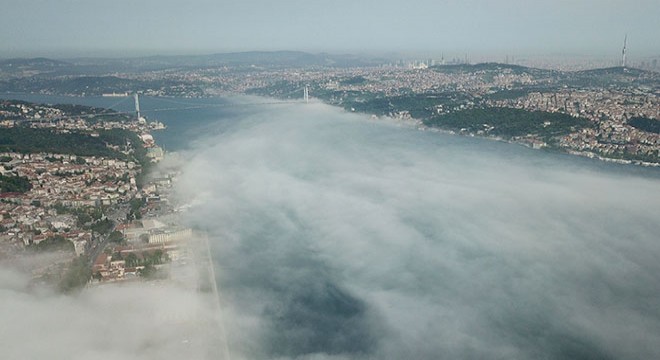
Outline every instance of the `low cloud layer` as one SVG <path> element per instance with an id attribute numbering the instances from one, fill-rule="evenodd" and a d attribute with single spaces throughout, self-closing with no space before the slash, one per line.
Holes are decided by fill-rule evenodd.
<path id="1" fill-rule="evenodd" d="M 3 305 L 0 309 L 0 358 L 5 359 L 174 359 L 198 359 L 211 358 L 213 353 L 221 353 L 220 331 L 216 321 L 217 313 L 211 299 L 198 293 L 193 288 L 179 284 L 156 282 L 98 286 L 74 295 L 62 295 L 31 285 L 29 279 L 22 274 L 5 268 L 0 271 L 0 296 Z"/>
<path id="2" fill-rule="evenodd" d="M 14 271 L 0 268 L 0 358 L 5 359 L 180 359 L 225 358 L 225 332 L 232 359 L 659 359 L 660 321 L 660 240 L 660 176 L 657 170 L 605 165 L 582 159 L 534 151 L 508 144 L 422 132 L 384 120 L 375 121 L 318 104 L 284 105 L 258 110 L 253 107 L 243 116 L 220 119 L 217 129 L 205 126 L 206 139 L 196 142 L 177 187 L 177 196 L 193 205 L 185 220 L 210 232 L 220 291 L 220 307 L 211 298 L 194 292 L 194 284 L 155 283 L 100 286 L 67 296 L 29 285 L 28 279 Z"/>
<path id="3" fill-rule="evenodd" d="M 575 158 L 524 149 L 514 145 L 416 131 L 385 121 L 373 121 L 317 104 L 276 107 L 235 119 L 233 125 L 205 141 L 185 168 L 178 194 L 195 204 L 188 220 L 211 231 L 226 326 L 233 358 L 377 358 L 608 359 L 643 359 L 660 357 L 657 343 L 660 338 L 660 262 L 660 222 L 660 184 L 656 170 L 631 171 Z"/>

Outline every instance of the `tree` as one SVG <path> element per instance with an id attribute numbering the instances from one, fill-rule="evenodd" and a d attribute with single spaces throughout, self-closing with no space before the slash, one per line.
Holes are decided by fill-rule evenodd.
<path id="1" fill-rule="evenodd" d="M 134 198 L 129 201 L 130 209 L 128 216 L 127 214 L 127 218 L 129 217 L 133 219 L 139 219 L 141 218 L 141 214 L 140 209 L 144 206 L 146 202 L 145 199 L 141 198 Z"/>
<path id="2" fill-rule="evenodd" d="M 58 286 L 61 291 L 66 293 L 81 288 L 88 282 L 92 275 L 92 272 L 88 265 L 89 258 L 86 256 L 81 256 L 81 257 L 74 259 L 66 273 L 64 275 Z"/>
<path id="3" fill-rule="evenodd" d="M 130 267 L 134 267 L 139 265 L 139 258 L 132 252 L 128 254 L 125 259 L 126 263 L 126 266 Z"/>
<path id="4" fill-rule="evenodd" d="M 153 261 L 155 264 L 159 264 L 162 263 L 163 255 L 163 251 L 159 249 L 155 250 L 152 257 Z"/>
<path id="5" fill-rule="evenodd" d="M 111 242 L 116 243 L 121 243 L 124 241 L 124 237 L 122 233 L 119 231 L 115 230 L 108 236 L 108 240 Z"/>
<path id="6" fill-rule="evenodd" d="M 152 278 L 154 277 L 157 270 L 156 269 L 153 265 L 149 264 L 139 271 L 140 276 L 147 278 Z"/>
<path id="7" fill-rule="evenodd" d="M 77 216 L 77 220 L 78 226 L 82 227 L 83 226 L 88 223 L 91 223 L 92 219 L 92 217 L 86 213 L 79 213 Z"/>
<path id="8" fill-rule="evenodd" d="M 28 191 L 32 188 L 32 184 L 30 182 L 26 177 L 14 176 L 8 176 L 0 175 L 0 193 L 7 192 L 17 192 L 24 193 Z"/>
<path id="9" fill-rule="evenodd" d="M 107 234 L 112 230 L 114 226 L 114 222 L 112 220 L 108 219 L 103 219 L 105 220 L 101 220 L 94 223 L 90 226 L 91 230 L 101 234 Z"/>
<path id="10" fill-rule="evenodd" d="M 74 252 L 74 246 L 72 242 L 60 235 L 56 235 L 40 242 L 37 244 L 32 244 L 28 246 L 28 249 L 34 250 L 38 252 L 55 251 L 67 251 Z"/>

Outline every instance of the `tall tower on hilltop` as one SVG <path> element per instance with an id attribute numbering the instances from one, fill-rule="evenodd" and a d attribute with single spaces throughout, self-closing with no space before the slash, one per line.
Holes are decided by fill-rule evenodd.
<path id="1" fill-rule="evenodd" d="M 138 93 L 135 93 L 134 95 L 135 105 L 136 117 L 137 115 L 136 121 L 140 121 L 141 116 L 140 112 L 139 97 Z"/>
<path id="2" fill-rule="evenodd" d="M 624 38 L 624 40 L 622 52 L 622 58 L 621 65 L 624 69 L 626 66 L 626 55 L 627 37 L 627 33 Z"/>

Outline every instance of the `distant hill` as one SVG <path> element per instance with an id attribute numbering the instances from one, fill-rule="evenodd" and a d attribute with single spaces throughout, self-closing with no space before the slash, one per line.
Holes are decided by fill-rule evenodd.
<path id="1" fill-rule="evenodd" d="M 63 68 L 70 67 L 72 64 L 62 61 L 39 57 L 40 58 L 17 58 L 0 60 L 0 72 L 12 73 L 37 72 L 37 73 L 44 72 L 48 72 Z"/>
<path id="2" fill-rule="evenodd" d="M 323 66 L 358 66 L 373 65 L 381 63 L 385 61 L 381 59 L 370 59 L 352 55 L 336 55 L 325 53 L 314 54 L 296 51 L 278 51 L 272 52 L 255 51 L 251 52 L 213 54 L 208 56 L 209 60 L 224 64 L 274 65 L 287 66 L 310 66 L 314 65 Z"/>
<path id="3" fill-rule="evenodd" d="M 615 67 L 594 69 L 577 71 L 562 71 L 533 68 L 517 65 L 494 63 L 480 63 L 476 64 L 463 64 L 441 65 L 430 67 L 435 71 L 450 74 L 464 73 L 468 74 L 482 74 L 487 77 L 496 74 L 507 73 L 519 75 L 526 74 L 536 78 L 544 78 L 551 79 L 552 83 L 575 87 L 598 87 L 602 88 L 614 85 L 621 86 L 627 86 L 633 82 L 637 85 L 644 85 L 656 88 L 660 87 L 660 73 L 629 67 Z M 526 87 L 532 91 L 537 91 L 537 89 Z"/>
<path id="4" fill-rule="evenodd" d="M 620 86 L 626 86 L 634 84 L 637 86 L 643 85 L 658 89 L 660 89 L 660 73 L 629 67 L 622 67 L 617 67 L 603 68 L 564 73 L 564 80 L 567 85 L 581 87 L 605 87 L 613 85 Z"/>
<path id="5" fill-rule="evenodd" d="M 614 67 L 593 69 L 578 71 L 575 72 L 576 74 L 592 76 L 602 76 L 607 75 L 609 76 L 614 75 L 625 76 L 629 77 L 632 76 L 647 75 L 651 75 L 655 73 L 645 70 L 629 67 L 625 67 L 617 66 L 619 67 Z"/>
<path id="6" fill-rule="evenodd" d="M 430 67 L 436 71 L 445 72 L 465 72 L 486 71 L 490 71 L 508 69 L 522 71 L 529 68 L 524 66 L 511 64 L 507 64 L 492 62 L 485 62 L 487 63 L 465 64 L 455 64 L 437 65 Z"/>
<path id="7" fill-rule="evenodd" d="M 315 55 L 303 52 L 291 51 L 276 51 L 272 52 L 258 51 L 252 51 L 250 52 L 220 53 L 207 55 L 158 56 L 155 56 L 133 59 L 133 63 L 150 66 L 193 67 L 232 66 L 283 66 L 318 65 L 322 60 Z"/>
<path id="8" fill-rule="evenodd" d="M 17 67 L 24 67 L 28 66 L 35 67 L 44 67 L 63 66 L 67 66 L 71 65 L 70 63 L 63 61 L 40 57 L 35 58 L 16 58 L 0 60 L 0 66 Z"/>
<path id="9" fill-rule="evenodd" d="M 434 71 L 450 73 L 472 73 L 482 71 L 488 72 L 495 71 L 500 72 L 504 70 L 509 70 L 515 73 L 525 73 L 536 74 L 543 73 L 551 75 L 557 75 L 562 74 L 578 76 L 617 76 L 630 77 L 647 76 L 652 77 L 660 75 L 656 72 L 630 67 L 615 67 L 603 68 L 575 71 L 564 71 L 544 69 L 534 68 L 519 65 L 498 63 L 494 62 L 486 62 L 488 63 L 466 64 L 459 64 L 437 65 L 431 67 Z"/>
<path id="10" fill-rule="evenodd" d="M 324 53 L 315 54 L 297 51 L 251 51 L 247 52 L 220 53 L 204 55 L 188 55 L 156 56 L 116 59 L 81 58 L 69 60 L 75 65 L 87 68 L 126 70 L 137 70 L 144 71 L 175 68 L 198 68 L 224 66 L 241 67 L 241 66 L 250 67 L 254 66 L 261 67 L 292 67 L 325 66 L 343 67 L 379 65 L 387 61 L 383 59 L 362 57 L 348 54 L 337 55 Z"/>
<path id="11" fill-rule="evenodd" d="M 50 78 L 40 77 L 28 77 L 20 78 L 4 81 L 0 81 L 0 92 L 27 93 L 38 92 L 82 95 L 83 93 L 89 95 L 99 95 L 109 92 L 125 92 L 133 90 L 143 90 L 147 85 L 143 82 L 134 80 L 124 79 L 113 76 L 78 76 L 76 77 Z"/>
<path id="12" fill-rule="evenodd" d="M 438 65 L 430 67 L 435 71 L 446 73 L 474 73 L 478 72 L 491 73 L 501 73 L 505 71 L 515 74 L 521 74 L 525 73 L 536 76 L 549 76 L 558 74 L 558 71 L 544 69 L 532 68 L 519 65 L 498 63 L 494 62 L 487 62 L 489 63 L 466 64 Z"/>

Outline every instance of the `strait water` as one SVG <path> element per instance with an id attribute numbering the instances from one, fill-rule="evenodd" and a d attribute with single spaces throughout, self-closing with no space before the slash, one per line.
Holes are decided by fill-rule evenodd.
<path id="1" fill-rule="evenodd" d="M 660 357 L 660 261 L 660 178 L 658 169 L 604 163 L 594 160 L 533 150 L 507 143 L 418 131 L 386 120 L 375 121 L 320 104 L 235 105 L 268 101 L 251 98 L 219 99 L 158 99 L 145 97 L 140 100 L 144 114 L 169 126 L 153 135 L 167 149 L 189 154 L 176 193 L 194 205 L 184 216 L 190 224 L 209 229 L 222 299 L 223 317 L 233 358 L 254 359 L 289 358 L 376 359 L 644 359 Z M 23 100 L 43 102 L 73 102 L 96 106 L 111 106 L 117 98 L 70 98 L 22 96 Z M 130 111 L 133 103 L 129 100 L 112 108 Z"/>
<path id="2" fill-rule="evenodd" d="M 156 120 L 164 123 L 168 129 L 151 132 L 155 139 L 166 151 L 179 151 L 189 149 L 200 139 L 219 134 L 233 127 L 237 119 L 244 118 L 252 114 L 261 113 L 269 108 L 275 108 L 287 105 L 275 105 L 271 99 L 251 97 L 192 99 L 184 98 L 165 98 L 140 96 L 141 113 L 150 121 Z M 477 145 L 488 148 L 487 152 L 492 151 L 502 152 L 507 157 L 531 159 L 531 161 L 558 161 L 567 166 L 631 175 L 647 176 L 660 178 L 660 170 L 656 168 L 646 168 L 638 166 L 617 164 L 563 154 L 536 151 L 514 144 L 499 143 L 484 139 L 454 136 L 438 133 L 427 133 L 419 132 L 419 138 L 414 141 L 423 141 L 464 144 L 468 146 Z M 85 97 L 31 94 L 0 93 L 0 99 L 13 99 L 46 104 L 74 104 L 108 108 L 121 112 L 134 112 L 134 101 L 132 97 Z M 259 106 L 260 103 L 268 103 L 264 106 Z"/>

